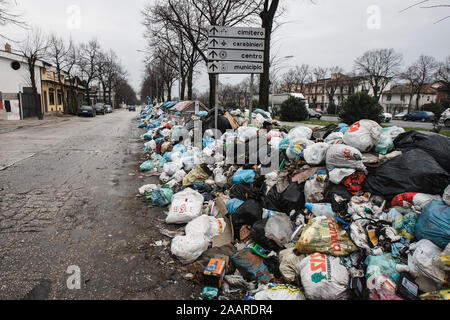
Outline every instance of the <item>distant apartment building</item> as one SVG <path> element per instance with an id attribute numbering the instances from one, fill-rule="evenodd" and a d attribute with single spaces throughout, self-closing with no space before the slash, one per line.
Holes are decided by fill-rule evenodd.
<path id="1" fill-rule="evenodd" d="M 391 89 L 384 92 L 383 98 L 381 102 L 384 107 L 386 112 L 389 112 L 395 114 L 408 111 L 409 106 L 409 111 L 416 110 L 417 98 L 419 98 L 419 110 L 425 105 L 431 103 L 437 102 L 438 94 L 438 89 L 430 85 L 424 86 L 420 92 L 419 96 L 414 93 L 410 93 L 413 91 L 410 85 L 393 85 Z"/>

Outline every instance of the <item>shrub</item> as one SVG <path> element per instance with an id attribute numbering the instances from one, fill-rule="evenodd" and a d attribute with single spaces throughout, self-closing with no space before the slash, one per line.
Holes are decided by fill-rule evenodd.
<path id="1" fill-rule="evenodd" d="M 384 110 L 380 104 L 378 103 L 377 99 L 371 96 L 365 92 L 359 92 L 352 95 L 345 100 L 342 105 L 342 110 L 340 114 L 342 121 L 349 125 L 351 125 L 360 120 L 365 119 L 372 120 L 382 124 L 383 118 L 383 114 L 382 116 Z"/>
<path id="2" fill-rule="evenodd" d="M 303 121 L 308 119 L 308 111 L 305 103 L 302 99 L 291 96 L 285 101 L 281 104 L 280 111 L 280 117 L 281 121 L 287 121 L 291 122 L 298 121 Z"/>

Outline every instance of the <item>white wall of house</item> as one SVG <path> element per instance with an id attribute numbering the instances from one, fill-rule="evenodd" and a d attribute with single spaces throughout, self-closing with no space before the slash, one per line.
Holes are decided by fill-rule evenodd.
<path id="1" fill-rule="evenodd" d="M 24 87 L 31 87 L 30 75 L 28 65 L 25 58 L 19 55 L 3 51 L 0 51 L 0 92 L 2 93 L 3 99 L 2 97 L 3 107 L 5 104 L 5 95 L 8 96 L 22 92 Z M 41 62 L 37 62 L 35 69 L 35 79 L 38 93 L 41 94 L 41 87 L 40 68 L 43 66 Z M 0 119 L 7 119 L 8 116 L 4 108 L 0 110 Z M 20 62 L 20 67 L 17 71 L 11 67 L 11 63 L 15 61 Z"/>
<path id="2" fill-rule="evenodd" d="M 386 112 L 394 112 L 393 108 L 396 108 L 395 113 L 403 112 L 407 112 L 410 99 L 410 95 L 408 94 L 400 95 L 402 94 L 392 94 L 390 100 L 389 99 L 388 95 L 384 95 L 382 101 L 382 105 Z M 420 108 L 426 104 L 436 102 L 437 98 L 437 94 L 420 94 L 419 105 Z M 416 100 L 417 96 L 415 93 L 411 101 L 411 111 L 416 108 Z"/>

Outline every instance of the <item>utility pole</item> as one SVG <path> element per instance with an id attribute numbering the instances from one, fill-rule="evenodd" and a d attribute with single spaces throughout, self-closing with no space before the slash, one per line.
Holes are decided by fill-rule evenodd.
<path id="1" fill-rule="evenodd" d="M 254 91 L 254 75 L 252 72 L 251 76 L 250 87 L 250 95 L 249 112 L 249 124 L 253 123 L 252 122 L 252 106 Z"/>

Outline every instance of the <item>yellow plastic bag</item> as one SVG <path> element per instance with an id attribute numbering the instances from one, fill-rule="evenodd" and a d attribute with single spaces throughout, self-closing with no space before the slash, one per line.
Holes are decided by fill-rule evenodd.
<path id="1" fill-rule="evenodd" d="M 303 231 L 296 245 L 297 251 L 304 254 L 322 253 L 340 257 L 344 257 L 349 255 L 353 252 L 357 251 L 357 247 L 351 240 L 346 231 L 340 228 L 340 227 L 335 219 L 329 219 L 323 216 L 319 216 L 310 220 L 308 224 Z"/>
<path id="2" fill-rule="evenodd" d="M 191 186 L 194 182 L 203 181 L 207 180 L 211 175 L 211 173 L 209 169 L 208 169 L 206 165 L 196 165 L 183 180 L 183 186 L 188 187 L 186 186 Z"/>

